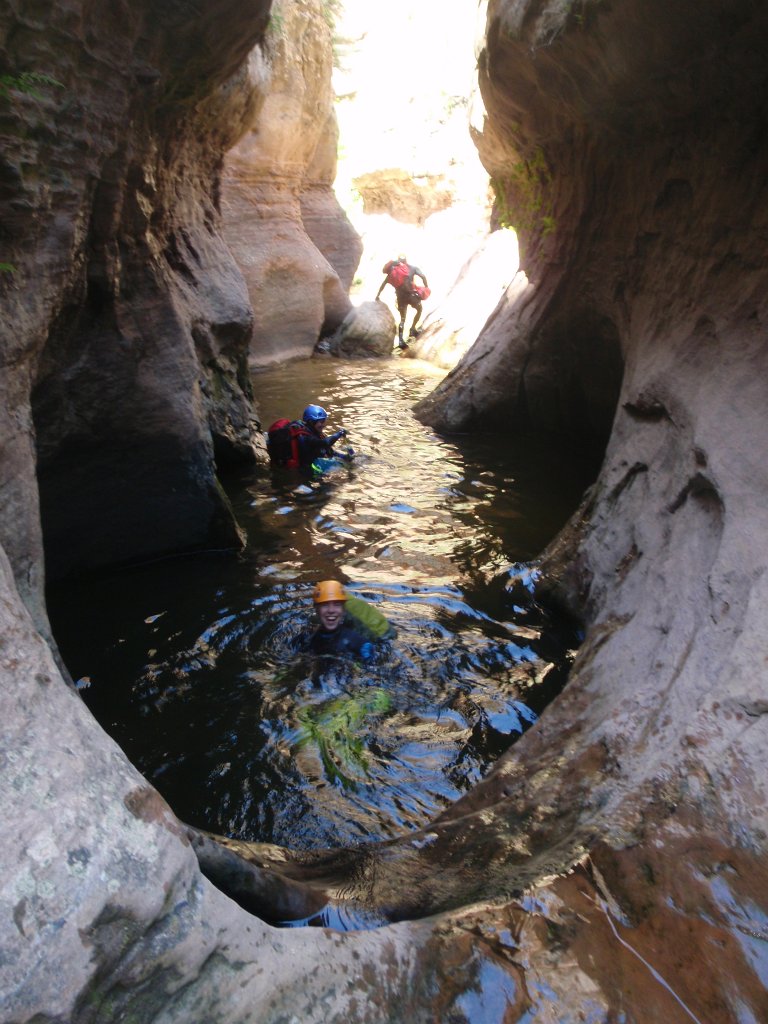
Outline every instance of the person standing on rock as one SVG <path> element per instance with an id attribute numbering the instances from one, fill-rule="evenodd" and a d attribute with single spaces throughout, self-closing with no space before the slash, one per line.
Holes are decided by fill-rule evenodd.
<path id="1" fill-rule="evenodd" d="M 387 284 L 391 285 L 395 288 L 397 308 L 400 315 L 398 330 L 398 349 L 407 349 L 408 345 L 404 338 L 404 332 L 406 316 L 409 307 L 413 307 L 416 312 L 409 333 L 409 340 L 418 336 L 420 331 L 416 328 L 422 314 L 422 300 L 430 295 L 427 278 L 419 268 L 409 264 L 405 255 L 401 253 L 396 260 L 389 260 L 383 267 L 385 277 L 376 295 L 376 301 L 380 300 L 381 293 Z M 415 286 L 413 277 L 420 277 L 424 286 Z"/>

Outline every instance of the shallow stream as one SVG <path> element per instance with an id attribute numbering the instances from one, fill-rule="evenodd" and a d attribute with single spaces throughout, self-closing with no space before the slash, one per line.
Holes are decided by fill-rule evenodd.
<path id="1" fill-rule="evenodd" d="M 356 458 L 321 478 L 306 480 L 261 463 L 225 483 L 250 544 L 242 556 L 214 552 L 169 559 L 50 590 L 51 621 L 64 658 L 92 712 L 183 820 L 200 828 L 235 838 L 309 849 L 387 838 L 421 826 L 480 779 L 496 758 L 530 726 L 563 685 L 578 638 L 570 624 L 553 619 L 536 602 L 534 559 L 569 516 L 596 470 L 594 461 L 509 433 L 442 438 L 414 418 L 411 407 L 438 383 L 433 369 L 412 359 L 355 363 L 321 358 L 261 372 L 253 379 L 263 427 L 281 416 L 297 417 L 306 403 L 317 402 L 330 411 L 329 432 L 344 426 Z M 319 675 L 308 657 L 295 653 L 297 637 L 312 628 L 311 585 L 324 577 L 340 579 L 384 614 L 398 631 L 394 640 L 381 644 L 373 667 L 341 661 Z"/>

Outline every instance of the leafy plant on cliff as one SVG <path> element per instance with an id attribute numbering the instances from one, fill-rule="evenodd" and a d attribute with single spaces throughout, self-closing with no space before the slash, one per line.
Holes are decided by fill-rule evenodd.
<path id="1" fill-rule="evenodd" d="M 4 74 L 0 76 L 0 99 L 9 100 L 14 92 L 31 95 L 37 98 L 42 98 L 37 86 L 45 85 L 63 88 L 63 84 L 48 74 L 37 72 L 23 72 L 18 75 Z"/>
<path id="2" fill-rule="evenodd" d="M 513 165 L 506 179 L 492 178 L 491 183 L 496 199 L 496 208 L 500 227 L 532 231 L 538 224 L 544 237 L 555 229 L 556 223 L 549 207 L 548 195 L 552 180 L 543 152 L 537 147 L 529 157 Z"/>
<path id="3" fill-rule="evenodd" d="M 322 8 L 323 10 L 323 16 L 331 29 L 335 28 L 337 19 L 342 12 L 343 6 L 342 0 L 323 0 Z"/>
<path id="4" fill-rule="evenodd" d="M 271 12 L 267 28 L 267 35 L 275 38 L 280 38 L 284 35 L 285 19 L 282 12 L 273 8 Z"/>
<path id="5" fill-rule="evenodd" d="M 63 84 L 51 76 L 41 72 L 23 72 L 17 75 L 9 74 L 0 74 L 0 100 L 8 102 L 13 99 L 13 93 L 18 93 L 30 95 L 36 98 L 42 98 L 37 86 L 45 85 L 63 88 Z M 11 274 L 16 273 L 16 267 L 10 262 L 0 262 L 0 274 Z"/>

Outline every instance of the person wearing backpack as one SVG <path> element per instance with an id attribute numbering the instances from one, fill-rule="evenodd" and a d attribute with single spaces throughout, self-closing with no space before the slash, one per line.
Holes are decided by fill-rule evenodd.
<path id="1" fill-rule="evenodd" d="M 311 404 L 304 409 L 300 420 L 292 421 L 285 419 L 275 421 L 267 432 L 267 452 L 273 465 L 291 469 L 311 467 L 317 458 L 332 458 L 337 455 L 332 448 L 337 441 L 346 436 L 346 431 L 341 429 L 326 437 L 323 432 L 327 417 L 327 411 L 319 405 Z M 346 455 L 341 457 L 351 457 L 351 448 Z"/>
<path id="2" fill-rule="evenodd" d="M 408 344 L 404 340 L 404 331 L 407 312 L 409 307 L 413 307 L 416 312 L 409 333 L 409 340 L 417 336 L 421 332 L 416 328 L 422 314 L 422 300 L 430 295 L 427 278 L 419 268 L 409 264 L 405 255 L 401 253 L 396 260 L 389 260 L 383 267 L 385 277 L 376 295 L 376 301 L 380 300 L 381 293 L 387 284 L 395 288 L 397 308 L 400 315 L 400 322 L 398 328 L 398 349 L 408 349 Z M 414 277 L 420 277 L 424 286 L 415 286 Z"/>

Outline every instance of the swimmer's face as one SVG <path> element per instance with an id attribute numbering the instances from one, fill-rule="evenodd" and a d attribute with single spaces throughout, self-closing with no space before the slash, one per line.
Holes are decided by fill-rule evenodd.
<path id="1" fill-rule="evenodd" d="M 340 601 L 329 601 L 316 605 L 317 614 L 321 624 L 325 630 L 332 631 L 336 629 L 341 624 L 344 614 L 344 602 Z"/>

